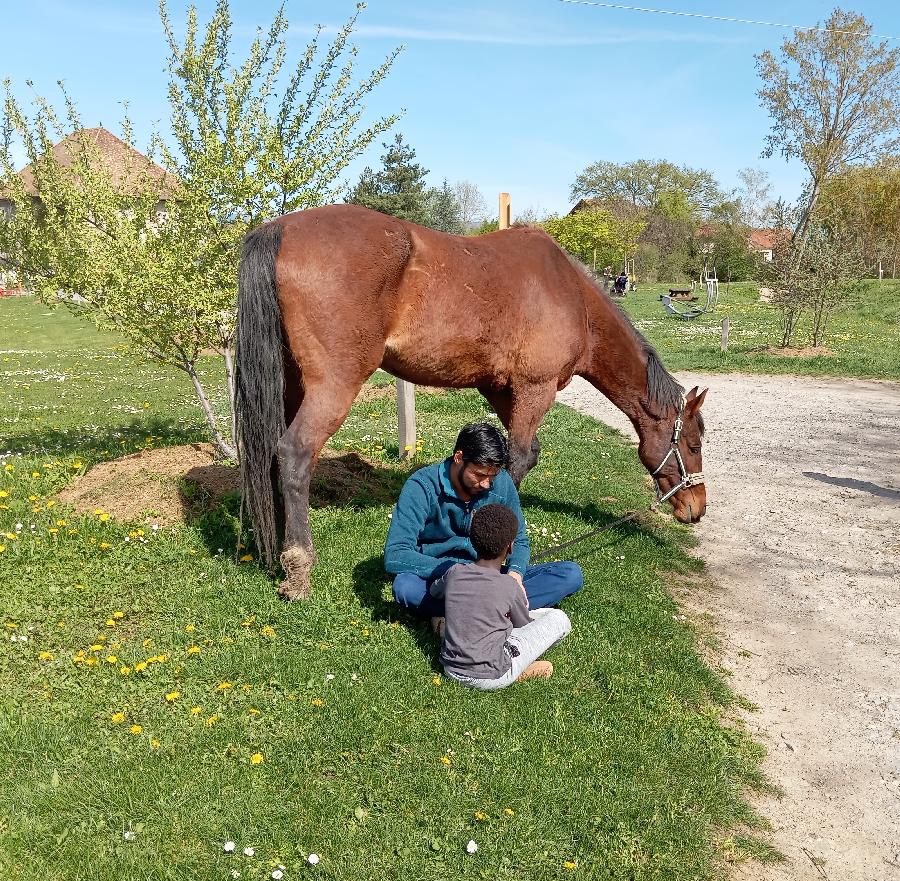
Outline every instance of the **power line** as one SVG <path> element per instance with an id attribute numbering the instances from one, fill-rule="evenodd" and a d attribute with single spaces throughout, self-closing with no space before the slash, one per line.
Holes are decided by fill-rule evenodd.
<path id="1" fill-rule="evenodd" d="M 597 2 L 593 0 L 559 0 L 559 2 L 609 9 L 658 14 L 724 22 L 766 26 L 806 31 L 812 31 L 825 32 L 856 36 L 866 36 L 877 39 L 896 40 L 900 37 L 873 34 L 863 31 L 850 31 L 814 26 L 801 26 L 774 22 L 679 11 L 640 7 L 620 4 Z"/>

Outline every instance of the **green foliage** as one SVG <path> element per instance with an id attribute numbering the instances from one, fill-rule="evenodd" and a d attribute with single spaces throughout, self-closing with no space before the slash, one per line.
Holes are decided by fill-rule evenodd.
<path id="1" fill-rule="evenodd" d="M 685 268 L 692 276 L 699 277 L 704 271 L 715 272 L 716 278 L 727 282 L 748 280 L 753 276 L 757 268 L 757 262 L 748 245 L 748 229 L 727 223 L 719 223 L 704 227 L 699 235 L 692 238 L 687 251 L 687 260 Z"/>
<path id="2" fill-rule="evenodd" d="M 619 265 L 624 258 L 633 254 L 637 239 L 644 227 L 644 222 L 642 218 L 622 219 L 614 217 L 610 212 L 602 210 L 583 210 L 561 217 L 551 217 L 541 225 L 564 249 L 584 262 L 593 264 L 595 248 L 597 265 Z"/>
<path id="3" fill-rule="evenodd" d="M 802 242 L 826 178 L 851 164 L 866 162 L 886 153 L 896 153 L 900 145 L 900 48 L 889 49 L 887 41 L 874 42 L 871 25 L 861 14 L 835 9 L 822 29 L 799 30 L 783 42 L 779 59 L 768 50 L 755 57 L 762 85 L 757 94 L 772 118 L 772 129 L 766 140 L 765 157 L 779 153 L 788 159 L 797 157 L 807 168 L 810 178 L 809 196 L 800 215 L 795 234 Z"/>
<path id="4" fill-rule="evenodd" d="M 429 171 L 415 161 L 416 156 L 414 148 L 404 141 L 401 133 L 397 133 L 392 144 L 384 143 L 385 153 L 381 156 L 382 167 L 377 172 L 367 167 L 363 172 L 359 181 L 347 198 L 348 203 L 356 204 L 415 223 L 425 225 L 429 218 L 426 190 L 426 177 Z"/>
<path id="5" fill-rule="evenodd" d="M 622 164 L 605 161 L 595 162 L 578 175 L 571 189 L 572 199 L 587 198 L 610 202 L 622 201 L 652 211 L 658 208 L 665 195 L 676 193 L 682 195 L 693 211 L 700 210 L 700 206 L 710 205 L 724 198 L 712 173 L 703 169 L 693 169 L 687 166 L 679 166 L 664 160 L 639 160 Z"/>
<path id="6" fill-rule="evenodd" d="M 460 206 L 456 193 L 445 178 L 440 187 L 431 187 L 426 193 L 427 225 L 436 230 L 454 234 L 461 234 L 464 230 Z"/>
<path id="7" fill-rule="evenodd" d="M 500 230 L 499 229 L 499 221 L 495 219 L 493 220 L 483 220 L 473 233 L 476 235 L 480 235 Z"/>
<path id="8" fill-rule="evenodd" d="M 232 23 L 227 0 L 220 0 L 201 35 L 195 7 L 189 7 L 183 44 L 176 39 L 164 0 L 159 9 L 169 48 L 168 61 L 172 140 L 156 137 L 150 155 L 159 155 L 169 174 L 160 180 L 158 169 L 135 154 L 123 176 L 108 168 L 94 142 L 84 135 L 74 102 L 64 93 L 66 112 L 61 119 L 47 101 L 37 97 L 32 116 L 27 115 L 6 83 L 0 176 L 15 205 L 11 221 L 0 224 L 0 249 L 23 283 L 51 303 L 63 292 L 66 305 L 105 326 L 114 326 L 148 357 L 186 372 L 191 378 L 220 451 L 231 456 L 235 452 L 215 418 L 197 370 L 197 359 L 205 348 L 224 354 L 231 393 L 231 351 L 234 334 L 236 274 L 241 242 L 247 231 L 275 215 L 335 200 L 345 166 L 397 120 L 395 115 L 383 118 L 366 127 L 361 124 L 362 100 L 387 74 L 397 53 L 391 53 L 382 65 L 357 81 L 354 75 L 355 48 L 348 43 L 361 6 L 322 51 L 318 31 L 292 70 L 287 70 L 288 23 L 281 9 L 268 29 L 255 38 L 243 63 L 232 62 Z M 33 201 L 12 164 L 12 145 L 17 138 L 24 146 L 41 199 Z M 70 161 L 60 161 L 51 148 L 66 136 Z M 123 138 L 132 148 L 131 126 L 126 119 Z"/>

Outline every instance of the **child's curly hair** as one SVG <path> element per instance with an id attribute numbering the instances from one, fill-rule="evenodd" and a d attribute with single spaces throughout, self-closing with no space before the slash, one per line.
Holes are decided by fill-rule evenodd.
<path id="1" fill-rule="evenodd" d="M 503 504 L 489 504 L 478 509 L 473 515 L 470 527 L 469 536 L 474 549 L 480 559 L 494 560 L 502 555 L 515 538 L 519 530 L 519 519 L 513 510 Z"/>

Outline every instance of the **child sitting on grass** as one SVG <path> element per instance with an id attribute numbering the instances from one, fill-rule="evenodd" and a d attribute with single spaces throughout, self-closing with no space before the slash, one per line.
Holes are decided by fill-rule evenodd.
<path id="1" fill-rule="evenodd" d="M 525 592 L 515 579 L 501 571 L 519 529 L 518 517 L 510 508 L 499 504 L 488 504 L 476 511 L 472 518 L 469 537 L 478 558 L 475 563 L 454 565 L 431 587 L 432 595 L 445 598 L 444 632 L 440 659 L 447 676 L 467 686 L 482 690 L 501 690 L 519 679 L 551 677 L 553 670 L 551 662 L 536 660 L 570 631 L 572 623 L 560 609 L 542 608 L 529 613 Z"/>

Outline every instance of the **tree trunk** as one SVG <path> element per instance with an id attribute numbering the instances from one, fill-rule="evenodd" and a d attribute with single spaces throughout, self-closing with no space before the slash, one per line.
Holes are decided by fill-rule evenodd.
<path id="1" fill-rule="evenodd" d="M 228 443 L 219 430 L 214 413 L 196 370 L 196 364 L 186 360 L 182 367 L 190 377 L 205 414 L 212 435 L 214 447 L 223 457 L 237 459 L 237 450 Z"/>
<path id="2" fill-rule="evenodd" d="M 235 392 L 235 380 L 233 354 L 230 342 L 223 347 L 223 353 L 226 375 L 229 400 L 229 406 L 230 420 L 232 443 L 237 451 L 236 407 Z"/>
<path id="3" fill-rule="evenodd" d="M 798 223 L 794 231 L 794 240 L 798 243 L 797 258 L 798 265 L 802 259 L 805 248 L 805 242 L 808 228 L 811 217 L 821 191 L 821 184 L 818 179 L 814 179 L 810 197 Z"/>

